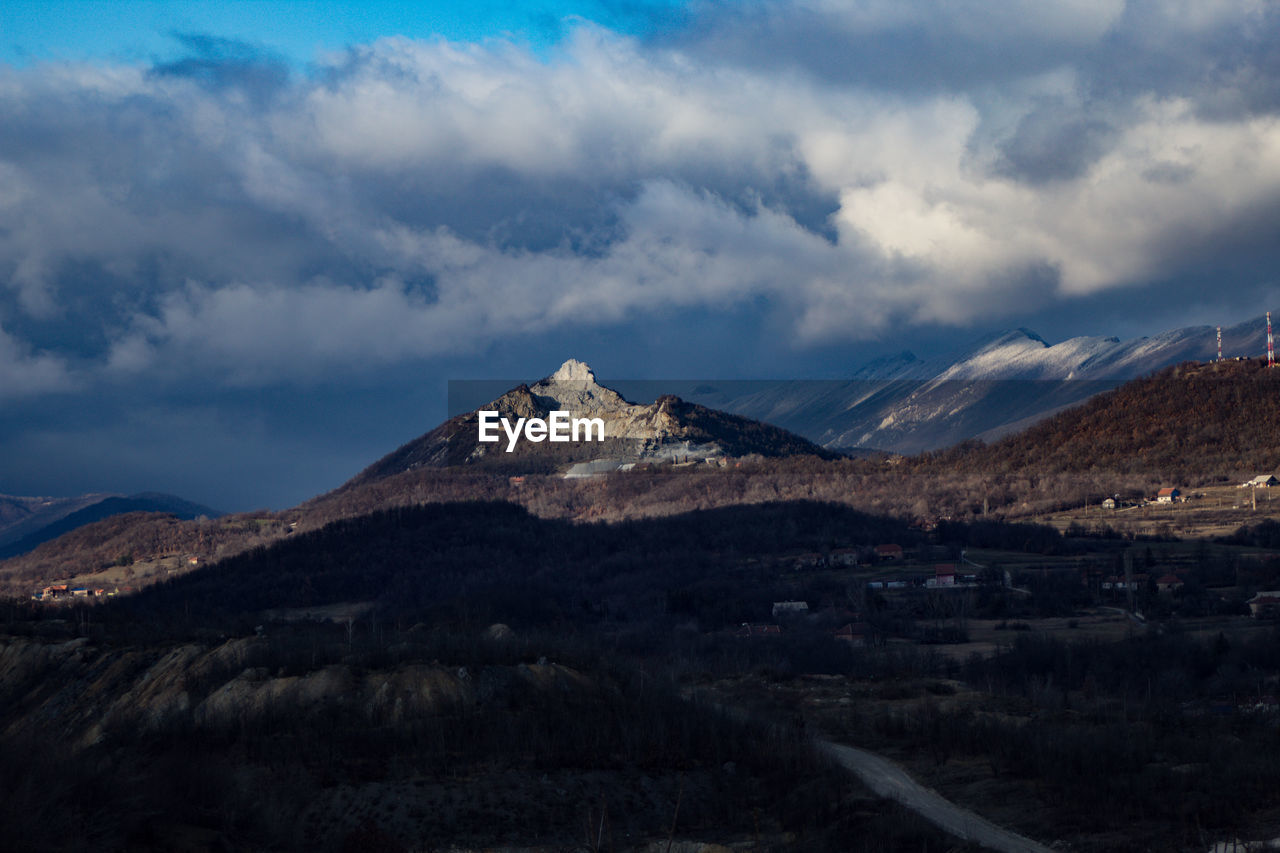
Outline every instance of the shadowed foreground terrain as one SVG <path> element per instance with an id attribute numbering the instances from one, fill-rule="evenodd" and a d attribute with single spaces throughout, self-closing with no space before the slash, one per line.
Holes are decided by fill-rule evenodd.
<path id="1" fill-rule="evenodd" d="M 99 607 L 11 605 L 0 650 L 0 824 L 21 850 L 424 849 L 536 846 L 548 849 L 631 850 L 672 839 L 747 843 L 753 849 L 946 850 L 944 836 L 887 804 L 814 752 L 802 727 L 745 723 L 680 698 L 675 671 L 663 660 L 682 614 L 670 612 L 669 591 L 705 587 L 706 608 L 766 608 L 774 589 L 747 555 L 780 554 L 830 541 L 872 541 L 904 527 L 834 507 L 803 505 L 608 527 L 539 520 L 508 504 L 471 504 L 398 510 L 309 532 Z M 743 585 L 744 600 L 724 597 L 735 583 Z"/>
<path id="2" fill-rule="evenodd" d="M 437 644 L 400 643 L 394 651 L 344 641 L 343 632 L 313 626 L 299 634 L 139 650 L 85 642 L 8 641 L 2 651 L 6 735 L 0 742 L 0 821 L 9 850 L 398 850 L 540 845 L 550 849 L 635 849 L 675 832 L 678 839 L 753 840 L 758 848 L 946 850 L 933 831 L 920 827 L 814 756 L 798 732 L 733 722 L 713 710 L 691 706 L 662 684 L 591 660 L 575 666 L 518 662 L 531 654 L 528 643 L 453 642 L 457 664 L 419 661 L 444 650 Z"/>

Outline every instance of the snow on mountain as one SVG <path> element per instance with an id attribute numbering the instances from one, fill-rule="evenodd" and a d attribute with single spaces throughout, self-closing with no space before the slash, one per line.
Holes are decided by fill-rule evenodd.
<path id="1" fill-rule="evenodd" d="M 1029 329 L 1018 329 L 987 336 L 953 358 L 925 361 L 908 352 L 875 360 L 853 370 L 851 380 L 779 382 L 736 397 L 722 393 L 716 404 L 725 410 L 779 425 L 833 449 L 874 448 L 899 452 L 915 452 L 946 446 L 977 436 L 989 439 L 1023 427 L 1126 381 L 1178 362 L 1216 358 L 1216 329 L 1199 325 L 1125 342 L 1113 337 L 1076 337 L 1053 345 Z M 1223 330 L 1223 357 L 1265 355 L 1265 324 L 1261 318 Z"/>

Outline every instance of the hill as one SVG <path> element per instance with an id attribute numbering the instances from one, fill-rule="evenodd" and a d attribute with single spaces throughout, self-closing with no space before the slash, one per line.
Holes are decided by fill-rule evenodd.
<path id="1" fill-rule="evenodd" d="M 171 517 L 125 516 L 90 525 L 0 565 L 12 591 L 29 590 L 77 572 L 98 572 L 124 554 L 140 561 L 175 552 L 215 559 L 339 520 L 403 506 L 474 500 L 515 502 L 541 518 L 617 521 L 776 501 L 811 500 L 834 502 L 868 512 L 931 523 L 940 518 L 1024 518 L 1118 494 L 1149 497 L 1162 485 L 1187 487 L 1236 482 L 1276 469 L 1280 448 L 1272 427 L 1280 416 L 1280 372 L 1267 369 L 1264 362 L 1247 360 L 1175 366 L 1147 379 L 1136 380 L 1051 417 L 1023 432 L 989 444 L 969 442 L 946 450 L 888 459 L 821 459 L 817 455 L 753 457 L 731 467 L 654 464 L 586 479 L 566 479 L 558 473 L 530 473 L 513 482 L 509 468 L 478 463 L 449 465 L 432 462 L 430 451 L 450 447 L 430 433 L 384 458 L 340 488 L 286 512 L 248 514 L 204 522 L 183 522 Z M 698 435 L 717 440 L 721 430 L 741 427 L 737 420 L 675 400 L 667 400 L 655 408 Z M 455 446 L 475 450 L 469 432 Z"/>
<path id="2" fill-rule="evenodd" d="M 1083 595 L 1081 573 L 1110 571 L 1145 545 L 996 521 L 955 523 L 981 515 L 1012 517 L 1116 483 L 1228 482 L 1274 468 L 1280 373 L 1254 361 L 1183 365 L 1096 397 L 1013 437 L 904 458 L 862 460 L 760 455 L 733 466 L 651 464 L 574 481 L 552 472 L 514 478 L 484 463 L 417 464 L 407 455 L 374 476 L 288 512 L 191 522 L 145 513 L 102 520 L 35 549 L 49 563 L 126 547 L 217 549 L 224 559 L 103 606 L 12 604 L 0 662 L 0 821 L 37 849 L 403 849 L 444 845 L 605 849 L 606 824 L 629 842 L 615 849 L 661 849 L 675 837 L 791 849 L 956 849 L 909 822 L 875 823 L 884 807 L 808 755 L 816 713 L 853 740 L 876 739 L 938 783 L 1025 813 L 1020 831 L 1087 849 L 1207 850 L 1208 840 L 1255 830 L 1271 817 L 1277 774 L 1262 758 L 1275 733 L 1272 715 L 1222 706 L 1221 696 L 1273 695 L 1280 681 L 1275 635 L 1247 616 L 1202 637 L 1171 624 L 1121 640 L 1070 644 L 1006 625 L 1011 635 L 987 657 L 955 658 L 932 649 L 979 610 L 1009 620 L 1051 603 L 1065 620 Z M 992 571 L 953 598 L 926 588 L 874 594 L 863 581 L 872 567 L 817 567 L 811 557 L 893 541 L 918 552 L 912 573 L 975 548 L 1021 552 L 1027 559 L 1012 591 Z M 762 704 L 782 726 L 765 729 L 681 697 L 680 689 L 714 680 Z M 768 638 L 744 637 L 729 629 L 768 616 L 776 601 L 806 601 L 815 611 Z M 852 646 L 832 634 L 857 608 L 884 645 Z M 666 414 L 713 437 L 718 426 L 668 400 Z M 1148 615 L 1192 600 L 1151 587 Z M 1203 556 L 1187 584 L 1205 590 L 1214 558 Z M 908 520 L 952 518 L 928 532 Z M 1146 548 L 1150 568 L 1168 560 Z"/>
<path id="3" fill-rule="evenodd" d="M 82 525 L 29 551 L 0 562 L 0 593 L 23 597 L 50 583 L 62 582 L 95 587 L 139 587 L 202 564 L 281 538 L 289 532 L 288 524 L 278 515 L 266 512 L 187 520 L 166 512 L 127 512 Z"/>
<path id="4" fill-rule="evenodd" d="M 998 474 L 1013 472 L 1072 473 L 1103 471 L 1130 476 L 1147 476 L 1188 485 L 1239 481 L 1242 476 L 1274 471 L 1280 463 L 1280 441 L 1274 426 L 1280 419 L 1280 369 L 1270 369 L 1263 359 L 1181 364 L 1129 383 L 990 445 L 963 444 L 946 451 L 920 456 L 917 463 L 962 473 L 983 472 Z"/>
<path id="5" fill-rule="evenodd" d="M 219 517 L 221 513 L 204 506 L 190 502 L 172 495 L 157 493 L 141 493 L 127 497 L 107 497 L 72 512 L 27 534 L 15 541 L 0 547 L 0 559 L 5 559 L 31 551 L 39 545 L 85 525 L 113 516 L 137 512 L 164 513 L 186 521 L 202 517 L 211 518 Z"/>
<path id="6" fill-rule="evenodd" d="M 673 596 L 688 602 L 685 611 L 716 630 L 768 614 L 771 602 L 794 593 L 795 579 L 783 577 L 770 562 L 786 554 L 855 546 L 868 549 L 885 540 L 910 544 L 921 538 L 901 520 L 872 516 L 838 505 L 798 501 L 734 507 L 607 525 L 538 518 L 508 502 L 475 502 L 396 508 L 337 522 L 225 560 L 210 569 L 193 572 L 112 604 L 103 619 L 125 612 L 128 623 L 175 623 L 228 630 L 242 613 L 273 608 L 313 608 L 345 601 L 373 600 L 387 613 L 412 620 L 507 622 L 517 628 L 552 624 L 576 609 L 575 622 L 665 620 Z M 610 615 L 610 601 L 626 608 Z"/>
<path id="7" fill-rule="evenodd" d="M 567 472 L 572 477 L 616 470 L 621 465 L 649 462 L 673 462 L 720 457 L 813 455 L 830 460 L 840 455 L 777 427 L 711 409 L 667 395 L 648 405 L 630 403 L 615 391 L 598 384 L 588 365 L 570 359 L 551 375 L 531 386 L 521 384 L 484 407 L 452 418 L 419 438 L 412 440 L 365 469 L 347 485 L 359 486 L 422 467 L 475 466 L 511 474 Z M 567 412 L 570 418 L 597 419 L 602 426 L 600 437 L 585 430 L 576 441 L 513 440 L 494 424 L 495 443 L 480 441 L 480 411 L 492 411 L 512 425 L 523 419 L 549 419 L 553 411 Z"/>
<path id="8" fill-rule="evenodd" d="M 730 469 L 660 467 L 608 475 L 586 488 L 557 477 L 528 477 L 518 486 L 478 471 L 408 470 L 375 482 L 355 483 L 302 506 L 303 514 L 327 520 L 425 500 L 479 498 L 519 501 L 541 516 L 615 520 L 774 500 L 811 499 L 839 502 L 867 511 L 927 521 L 987 514 L 1003 517 L 1029 516 L 1118 493 L 1151 497 L 1159 487 L 1171 484 L 1187 487 L 1237 482 L 1278 468 L 1280 447 L 1272 426 L 1280 416 L 1280 370 L 1269 370 L 1263 360 L 1182 364 L 1103 393 L 1078 406 L 1064 410 L 1023 431 L 988 444 L 973 440 L 947 449 L 904 457 L 828 460 L 806 457 L 761 458 Z"/>
<path id="9" fill-rule="evenodd" d="M 901 523 L 819 504 L 738 508 L 680 518 L 615 525 L 579 525 L 537 518 L 507 503 L 404 508 L 347 520 L 251 551 L 106 605 L 11 608 L 0 650 L 0 821 L 27 849 L 372 850 L 444 849 L 605 850 L 702 849 L 697 842 L 752 840 L 759 849 L 847 850 L 855 840 L 877 850 L 951 850 L 947 839 L 873 796 L 814 755 L 806 732 L 785 720 L 758 724 L 684 698 L 668 667 L 696 618 L 713 630 L 768 612 L 773 600 L 795 594 L 795 581 L 759 560 L 832 543 L 869 545 L 884 536 L 909 535 Z M 718 629 L 710 638 L 721 660 L 853 659 L 849 646 L 819 632 L 792 642 L 745 645 Z"/>
<path id="10" fill-rule="evenodd" d="M 0 546 L 7 546 L 68 515 L 112 496 L 107 494 L 86 494 L 73 497 L 30 497 L 7 495 L 0 495 Z"/>

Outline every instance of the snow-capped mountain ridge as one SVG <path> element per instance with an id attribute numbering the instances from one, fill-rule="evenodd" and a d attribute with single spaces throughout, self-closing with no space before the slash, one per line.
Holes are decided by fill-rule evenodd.
<path id="1" fill-rule="evenodd" d="M 1216 358 L 1215 327 L 1195 326 L 1126 341 L 1113 336 L 1080 336 L 1052 344 L 1030 329 L 1020 328 L 987 335 L 957 355 L 925 361 L 908 352 L 877 359 L 852 370 L 850 381 L 784 383 L 727 400 L 722 392 L 716 404 L 726 410 L 779 425 L 832 448 L 868 447 L 910 453 L 946 446 L 974 437 L 989 439 L 1020 428 L 1126 381 L 1183 361 Z M 1224 357 L 1265 355 L 1265 322 L 1260 318 L 1223 330 Z"/>

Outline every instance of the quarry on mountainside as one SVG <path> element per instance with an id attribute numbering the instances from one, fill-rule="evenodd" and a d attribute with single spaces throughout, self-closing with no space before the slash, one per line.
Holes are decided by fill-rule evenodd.
<path id="1" fill-rule="evenodd" d="M 667 394 L 648 404 L 631 403 L 615 391 L 598 383 L 588 365 L 571 358 L 552 374 L 530 386 L 522 384 L 477 410 L 456 416 L 368 467 L 346 485 L 356 486 L 423 467 L 481 466 L 511 473 L 603 473 L 636 463 L 720 462 L 726 458 L 812 455 L 828 459 L 840 456 L 777 427 L 710 409 Z M 509 441 L 499 430 L 500 442 L 481 442 L 481 412 L 494 412 L 493 419 L 506 418 L 510 424 L 533 420 L 545 420 L 558 411 L 572 418 L 599 419 L 603 428 L 603 441 L 553 442 L 532 440 Z"/>

